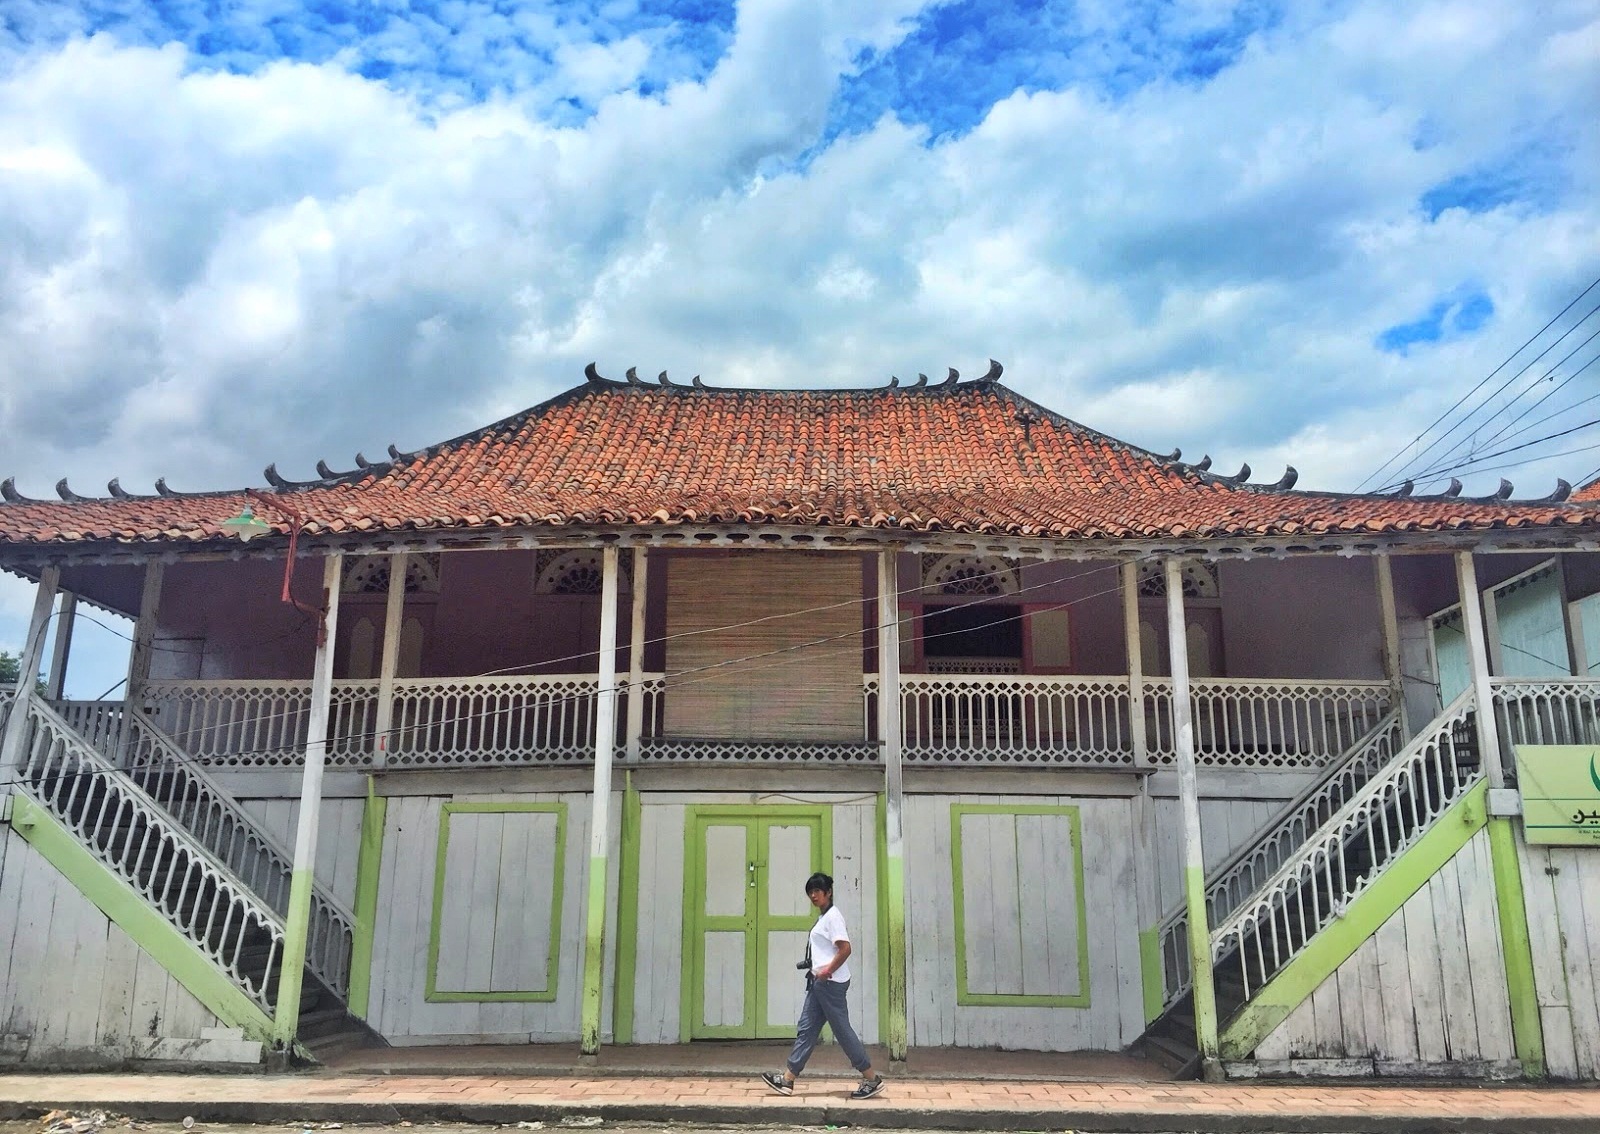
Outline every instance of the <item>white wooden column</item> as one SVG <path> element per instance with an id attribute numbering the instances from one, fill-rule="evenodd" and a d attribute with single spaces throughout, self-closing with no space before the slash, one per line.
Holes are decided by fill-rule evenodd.
<path id="1" fill-rule="evenodd" d="M 322 803 L 322 783 L 326 754 L 343 555 L 331 554 L 324 558 L 324 574 L 301 788 L 294 848 L 289 904 L 285 922 L 285 940 L 274 1021 L 274 1039 L 281 1050 L 288 1050 L 294 1044 L 299 1022 L 299 1002 L 302 989 L 310 923 L 310 904 Z"/>
<path id="2" fill-rule="evenodd" d="M 160 616 L 161 595 L 164 579 L 164 563 L 153 561 L 145 565 L 139 614 L 135 624 L 133 643 L 130 651 L 128 675 L 125 687 L 125 700 L 130 711 L 136 711 L 149 675 L 153 654 L 153 643 Z"/>
<path id="3" fill-rule="evenodd" d="M 1213 983 L 1210 933 L 1205 898 L 1205 872 L 1198 800 L 1198 788 L 1181 561 L 1170 557 L 1165 563 L 1168 633 L 1172 690 L 1173 733 L 1176 747 L 1179 795 L 1182 819 L 1184 888 L 1197 1046 L 1207 1080 L 1220 1079 L 1218 1024 Z"/>
<path id="4" fill-rule="evenodd" d="M 154 638 L 159 623 L 161 598 L 164 579 L 164 564 L 159 561 L 151 561 L 145 565 L 139 614 L 135 626 L 132 646 L 130 651 L 128 674 L 124 687 L 124 712 L 129 714 L 141 711 L 144 692 L 152 664 Z M 129 729 L 121 729 L 117 748 L 117 765 L 125 768 L 127 763 L 127 746 L 130 740 Z"/>
<path id="5" fill-rule="evenodd" d="M 1146 1024 L 1160 1014 L 1165 992 L 1159 934 L 1161 916 L 1157 883 L 1157 861 L 1153 833 L 1157 813 L 1150 791 L 1150 774 L 1139 776 L 1139 791 L 1132 801 L 1137 916 L 1139 928 L 1142 984 Z M 1137 562 L 1124 562 L 1120 568 L 1126 657 L 1128 669 L 1128 703 L 1130 739 L 1134 767 L 1148 773 L 1150 764 L 1144 702 L 1142 646 L 1140 628 Z"/>
<path id="6" fill-rule="evenodd" d="M 1480 757 L 1491 789 L 1504 788 L 1504 772 L 1494 708 L 1491 679 L 1480 598 L 1473 557 L 1470 552 L 1457 552 L 1455 556 L 1463 627 L 1467 641 L 1469 670 L 1476 706 L 1476 723 Z"/>
<path id="7" fill-rule="evenodd" d="M 629 668 L 627 695 L 626 756 L 629 763 L 636 763 L 641 756 L 642 738 L 646 696 L 643 685 L 645 638 L 646 632 L 647 548 L 637 546 L 633 551 Z"/>
<path id="8" fill-rule="evenodd" d="M 907 946 L 905 926 L 902 737 L 900 663 L 900 616 L 897 563 L 898 551 L 890 550 L 879 552 L 877 587 L 877 647 L 879 678 L 878 727 L 884 762 L 886 877 L 878 881 L 885 894 L 888 989 L 887 994 L 887 1019 L 883 1026 L 891 1065 L 905 1063 L 908 1041 L 907 982 Z"/>
<path id="9" fill-rule="evenodd" d="M 1391 685 L 1400 717 L 1402 737 L 1411 737 L 1402 674 L 1399 632 L 1393 585 L 1391 557 L 1386 552 L 1374 556 L 1374 561 L 1381 625 L 1384 671 Z"/>
<path id="10" fill-rule="evenodd" d="M 387 767 L 393 736 L 393 697 L 403 625 L 406 580 L 409 566 L 409 552 L 391 554 L 386 604 L 374 733 L 376 749 L 373 755 L 374 767 Z"/>
<path id="11" fill-rule="evenodd" d="M 595 762 L 593 784 L 587 900 L 587 919 L 580 1029 L 581 1055 L 596 1058 L 599 1051 L 604 968 L 604 927 L 607 901 L 606 884 L 609 837 L 609 813 L 612 767 L 616 725 L 616 659 L 619 550 L 610 545 L 602 551 L 602 587 L 598 658 L 598 684 L 595 709 Z"/>
<path id="12" fill-rule="evenodd" d="M 51 700 L 60 700 L 64 694 L 64 681 L 69 659 L 72 639 L 74 631 L 77 600 L 76 593 L 62 591 L 60 595 L 59 607 L 57 611 L 55 633 L 53 640 L 52 656 L 47 676 L 46 697 Z"/>
<path id="13" fill-rule="evenodd" d="M 60 568 L 53 565 L 42 568 L 28 631 L 20 656 L 16 691 L 3 737 L 0 741 L 0 788 L 16 781 L 22 759 L 22 748 L 27 732 L 27 721 L 37 682 L 44 642 L 59 582 Z"/>

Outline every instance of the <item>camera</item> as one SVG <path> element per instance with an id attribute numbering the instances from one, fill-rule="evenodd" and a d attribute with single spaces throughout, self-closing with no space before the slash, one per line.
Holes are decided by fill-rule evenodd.
<path id="1" fill-rule="evenodd" d="M 797 970 L 809 970 L 812 966 L 811 959 L 808 957 L 797 963 L 795 966 Z"/>

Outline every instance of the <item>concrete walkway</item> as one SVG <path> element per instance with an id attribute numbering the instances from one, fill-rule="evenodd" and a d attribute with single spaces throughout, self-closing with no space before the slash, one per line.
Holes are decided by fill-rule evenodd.
<path id="1" fill-rule="evenodd" d="M 148 1120 L 269 1123 L 444 1121 L 503 1123 L 601 1118 L 605 1122 L 785 1124 L 964 1130 L 1291 1132 L 1418 1134 L 1493 1131 L 1499 1134 L 1600 1133 L 1600 1090 L 1493 1085 L 1407 1086 L 1214 1085 L 1164 1082 L 1071 1082 L 904 1078 L 893 1081 L 879 1098 L 859 1103 L 844 1098 L 854 1080 L 836 1072 L 806 1077 L 792 1098 L 772 1094 L 756 1078 L 701 1075 L 484 1075 L 353 1074 L 324 1071 L 281 1075 L 11 1073 L 0 1075 L 0 1118 L 26 1118 L 54 1108 L 82 1111 L 94 1108 Z"/>

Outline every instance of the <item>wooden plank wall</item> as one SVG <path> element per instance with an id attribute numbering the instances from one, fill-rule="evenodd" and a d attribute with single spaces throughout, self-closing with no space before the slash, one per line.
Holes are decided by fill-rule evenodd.
<path id="1" fill-rule="evenodd" d="M 364 798 L 324 798 L 322 808 L 314 873 L 317 882 L 348 908 L 354 905 Z M 287 851 L 293 852 L 299 808 L 299 798 L 244 798 L 239 801 L 250 816 Z"/>
<path id="2" fill-rule="evenodd" d="M 1564 1079 L 1600 1080 L 1600 850 L 1583 847 L 1533 846 L 1519 845 L 1535 977 L 1549 1075 Z"/>
<path id="3" fill-rule="evenodd" d="M 217 1018 L 9 827 L 0 827 L 0 934 L 0 1065 L 17 1062 L 70 1065 L 112 1064 L 135 1056 L 135 1040 L 148 1042 L 149 1038 L 198 1039 L 202 1028 L 222 1026 Z"/>
<path id="4" fill-rule="evenodd" d="M 514 795 L 405 796 L 389 798 L 379 886 L 378 916 L 374 935 L 369 1023 L 394 1045 L 550 1042 L 579 1040 L 589 854 L 590 795 L 580 793 Z M 428 1001 L 425 994 L 441 809 L 447 803 L 565 803 L 567 808 L 565 855 L 556 996 L 553 1001 Z M 614 904 L 607 912 L 603 1039 L 610 1039 L 609 1019 L 616 934 Z M 621 794 L 613 796 L 608 891 L 613 896 L 617 888 L 617 835 Z M 486 918 L 484 932 L 462 943 L 467 952 L 493 953 L 494 926 Z M 463 931 L 471 935 L 477 924 Z"/>
<path id="5" fill-rule="evenodd" d="M 1056 1051 L 1123 1049 L 1142 1033 L 1144 1025 L 1132 839 L 1132 803 L 1128 798 L 1027 796 L 915 795 L 906 799 L 906 886 L 909 905 L 907 931 L 910 955 L 908 1001 L 911 1046 L 954 1046 Z M 1081 1008 L 1026 1006 L 961 1006 L 956 1003 L 956 953 L 951 852 L 951 807 L 952 803 L 1077 806 L 1080 814 L 1089 955 L 1089 1004 Z"/>
<path id="6" fill-rule="evenodd" d="M 686 807 L 691 804 L 831 803 L 835 903 L 845 915 L 853 946 L 852 979 L 848 997 L 852 1022 L 865 1043 L 879 1040 L 879 945 L 877 915 L 875 796 L 849 796 L 833 794 L 766 796 L 661 792 L 642 794 L 638 930 L 633 1037 L 635 1044 L 680 1042 L 680 999 L 684 964 L 682 941 L 685 884 L 684 849 Z"/>
<path id="7" fill-rule="evenodd" d="M 1296 1059 L 1368 1059 L 1395 1065 L 1386 1069 L 1398 1074 L 1415 1065 L 1463 1064 L 1476 1072 L 1517 1068 L 1487 831 L 1481 831 L 1263 1042 L 1256 1051 L 1257 1061 Z"/>

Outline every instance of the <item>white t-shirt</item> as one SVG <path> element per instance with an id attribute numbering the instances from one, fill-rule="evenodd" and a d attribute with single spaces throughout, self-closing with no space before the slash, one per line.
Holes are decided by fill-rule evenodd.
<path id="1" fill-rule="evenodd" d="M 813 971 L 831 963 L 838 952 L 836 942 L 848 942 L 849 938 L 842 913 L 836 907 L 831 907 L 818 918 L 810 932 L 809 939 L 812 957 Z M 851 978 L 847 960 L 831 973 L 828 979 L 837 982 L 848 982 Z"/>

